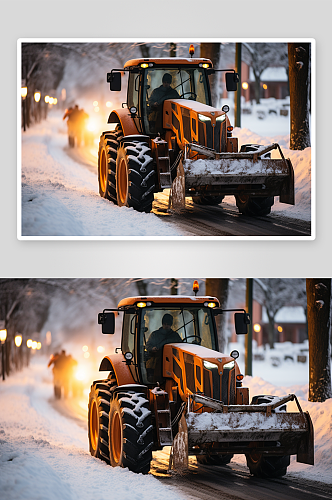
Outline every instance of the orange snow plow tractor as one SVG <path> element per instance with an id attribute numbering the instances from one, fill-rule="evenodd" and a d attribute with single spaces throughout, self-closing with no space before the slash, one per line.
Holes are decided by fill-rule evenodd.
<path id="1" fill-rule="evenodd" d="M 177 471 L 188 468 L 188 456 L 194 455 L 199 463 L 210 465 L 226 465 L 234 454 L 245 454 L 251 474 L 262 477 L 276 477 L 284 475 L 290 462 L 290 455 L 295 454 L 299 462 L 314 464 L 313 426 L 309 414 L 302 411 L 295 394 L 279 397 L 268 395 L 256 395 L 249 403 L 249 389 L 241 385 L 243 377 L 236 361 L 239 351 L 232 351 L 229 356 L 219 352 L 215 317 L 219 314 L 234 312 L 236 334 L 245 334 L 250 320 L 245 310 L 222 310 L 217 299 L 213 297 L 165 296 L 123 298 L 116 309 L 105 309 L 97 316 L 104 334 L 113 334 L 115 330 L 115 314 L 122 315 L 122 345 L 101 361 L 99 370 L 108 373 L 105 377 L 92 383 L 89 399 L 88 424 L 90 453 L 113 466 L 127 467 L 132 471 L 145 473 L 149 471 L 153 451 L 171 445 L 170 466 Z M 295 400 L 298 412 L 287 412 L 286 403 Z"/>
<path id="2" fill-rule="evenodd" d="M 211 60 L 200 58 L 177 58 L 136 59 L 128 61 L 121 70 L 113 69 L 107 76 L 111 91 L 121 91 L 121 74 L 128 73 L 127 101 L 124 108 L 114 110 L 109 114 L 108 123 L 113 124 L 113 130 L 103 132 L 100 138 L 98 161 L 99 194 L 121 206 L 128 206 L 142 212 L 151 211 L 155 193 L 170 188 L 169 208 L 184 208 L 186 197 L 191 197 L 194 203 L 201 205 L 218 205 L 226 195 L 234 195 L 240 212 L 247 215 L 260 216 L 269 214 L 276 195 L 281 202 L 294 205 L 294 172 L 290 160 L 285 158 L 278 144 L 263 146 L 255 144 L 244 144 L 238 152 L 238 139 L 232 136 L 233 128 L 228 117 L 229 105 L 219 109 L 212 106 L 209 76 L 217 71 L 226 72 L 226 86 L 228 91 L 236 91 L 239 77 L 235 70 L 214 70 Z M 278 150 L 280 158 L 271 159 L 272 150 Z"/>

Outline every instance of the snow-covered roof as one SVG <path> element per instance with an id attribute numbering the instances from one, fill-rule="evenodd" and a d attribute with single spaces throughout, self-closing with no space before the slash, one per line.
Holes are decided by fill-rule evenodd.
<path id="1" fill-rule="evenodd" d="M 277 313 L 275 317 L 275 323 L 306 323 L 306 318 L 303 307 L 299 306 L 294 307 L 284 307 L 280 309 Z M 265 308 L 263 308 L 262 315 L 262 320 L 264 323 L 268 323 L 268 319 Z"/>
<path id="2" fill-rule="evenodd" d="M 277 82 L 287 82 L 288 78 L 287 76 L 286 69 L 283 67 L 271 67 L 267 68 L 262 72 L 261 79 L 262 82 L 272 81 Z M 249 71 L 249 78 L 250 82 L 255 80 L 252 68 L 250 68 Z"/>

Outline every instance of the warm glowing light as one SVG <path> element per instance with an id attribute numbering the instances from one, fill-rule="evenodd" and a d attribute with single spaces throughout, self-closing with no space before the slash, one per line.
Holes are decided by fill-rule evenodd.
<path id="1" fill-rule="evenodd" d="M 37 342 L 36 349 L 39 350 L 40 350 L 42 346 L 41 342 Z"/>
<path id="2" fill-rule="evenodd" d="M 94 107 L 97 107 L 98 105 L 98 101 L 94 101 L 93 104 Z"/>
<path id="3" fill-rule="evenodd" d="M 31 347 L 33 350 L 37 349 L 37 341 L 32 341 L 31 346 Z"/>
<path id="4" fill-rule="evenodd" d="M 266 90 L 268 88 L 266 84 L 263 84 L 263 89 Z"/>
<path id="5" fill-rule="evenodd" d="M 282 326 L 278 326 L 277 329 L 279 333 L 280 331 L 280 334 L 283 330 Z"/>
<path id="6" fill-rule="evenodd" d="M 22 87 L 21 90 L 21 97 L 24 98 L 27 96 L 27 87 Z"/>
<path id="7" fill-rule="evenodd" d="M 31 348 L 32 344 L 32 339 L 28 339 L 26 345 L 27 343 L 27 347 L 30 348 Z"/>
<path id="8" fill-rule="evenodd" d="M 41 97 L 41 93 L 38 91 L 37 90 L 34 94 L 34 98 L 35 102 L 39 103 L 37 102 L 39 102 Z"/>
<path id="9" fill-rule="evenodd" d="M 50 98 L 47 94 L 44 98 L 45 103 L 49 103 L 49 100 Z"/>
<path id="10" fill-rule="evenodd" d="M 88 346 L 86 345 L 85 344 L 82 348 L 83 351 L 86 352 L 88 351 Z"/>
<path id="11" fill-rule="evenodd" d="M 138 302 L 137 305 L 137 307 L 142 308 L 146 307 L 146 302 Z"/>
<path id="12" fill-rule="evenodd" d="M 106 103 L 106 107 L 110 108 L 111 106 L 112 108 L 112 102 L 111 101 L 107 101 Z"/>
<path id="13" fill-rule="evenodd" d="M 85 377 L 85 374 L 83 369 L 82 368 L 78 368 L 75 373 L 75 378 L 80 381 L 83 381 Z"/>
<path id="14" fill-rule="evenodd" d="M 53 98 L 53 104 L 56 105 L 57 103 L 57 98 Z"/>
<path id="15" fill-rule="evenodd" d="M 147 68 L 150 66 L 146 63 L 141 63 L 140 67 L 141 66 L 143 68 Z"/>
<path id="16" fill-rule="evenodd" d="M 194 45 L 192 43 L 189 48 L 189 55 L 192 57 L 194 55 L 195 51 Z"/>
<path id="17" fill-rule="evenodd" d="M 50 345 L 52 341 L 52 336 L 50 331 L 47 331 L 46 334 L 46 345 Z"/>
<path id="18" fill-rule="evenodd" d="M 5 342 L 5 341 L 7 337 L 7 330 L 5 329 L 1 329 L 0 332 L 0 340 L 1 342 Z"/>
<path id="19" fill-rule="evenodd" d="M 96 113 L 99 112 L 100 109 L 97 105 L 94 109 L 94 110 Z"/>
<path id="20" fill-rule="evenodd" d="M 15 344 L 18 348 L 22 343 L 22 335 L 16 335 L 14 341 L 15 339 Z"/>
<path id="21" fill-rule="evenodd" d="M 256 333 L 257 331 L 257 333 L 261 331 L 261 325 L 256 323 L 257 324 L 254 324 L 253 328 Z"/>
<path id="22" fill-rule="evenodd" d="M 84 354 L 84 358 L 88 359 L 90 357 L 90 353 L 89 352 L 85 352 Z"/>
<path id="23" fill-rule="evenodd" d="M 105 350 L 106 349 L 102 346 L 98 346 L 97 348 L 97 352 L 99 353 L 103 353 Z"/>
<path id="24" fill-rule="evenodd" d="M 209 302 L 208 305 L 209 308 L 213 308 L 216 307 L 216 303 L 212 302 Z"/>
<path id="25" fill-rule="evenodd" d="M 90 119 L 89 119 L 86 126 L 87 130 L 91 132 L 95 132 L 97 130 L 97 126 L 95 121 Z"/>
<path id="26" fill-rule="evenodd" d="M 52 105 L 54 101 L 53 97 L 49 97 L 49 99 L 48 103 Z"/>
<path id="27" fill-rule="evenodd" d="M 198 292 L 199 290 L 199 284 L 197 280 L 196 279 L 193 283 L 193 290 L 194 292 Z"/>
<path id="28" fill-rule="evenodd" d="M 247 90 L 249 88 L 249 84 L 247 82 L 243 82 L 242 84 L 242 88 L 245 90 Z"/>
<path id="29" fill-rule="evenodd" d="M 202 66 L 204 68 L 209 68 L 209 64 L 207 63 L 203 63 Z"/>

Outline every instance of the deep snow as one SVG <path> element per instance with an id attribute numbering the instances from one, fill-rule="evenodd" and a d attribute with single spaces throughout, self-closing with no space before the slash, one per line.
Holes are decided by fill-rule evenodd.
<path id="1" fill-rule="evenodd" d="M 87 431 L 72 420 L 60 415 L 52 406 L 53 394 L 50 369 L 46 369 L 47 359 L 36 354 L 29 368 L 12 375 L 4 382 L 0 381 L 0 490 L 6 500 L 73 500 L 92 500 L 96 498 L 103 500 L 110 498 L 110 493 L 121 500 L 150 499 L 161 499 L 170 494 L 174 500 L 183 498 L 178 489 L 166 486 L 150 474 L 146 476 L 134 474 L 127 469 L 113 468 L 89 455 Z M 332 485 L 332 398 L 322 403 L 312 403 L 307 401 L 308 389 L 308 366 L 293 362 L 283 362 L 283 349 L 276 346 L 275 355 L 280 355 L 282 362 L 276 367 L 271 365 L 269 352 L 265 361 L 254 361 L 254 377 L 245 376 L 244 385 L 249 387 L 251 396 L 258 394 L 270 394 L 281 396 L 291 393 L 296 394 L 303 409 L 310 412 L 315 431 L 315 466 L 297 463 L 295 457 L 291 457 L 291 463 L 288 469 L 288 476 L 320 481 Z M 288 344 L 287 352 L 295 356 L 301 346 Z M 235 455 L 232 461 L 245 466 L 245 456 Z M 85 390 L 85 396 L 80 404 L 87 411 L 87 394 Z M 296 411 L 292 404 L 288 403 L 288 411 Z M 279 381 L 289 380 L 280 386 Z M 267 377 L 270 381 L 265 381 L 262 376 Z M 297 372 L 299 377 L 292 377 Z"/>
<path id="2" fill-rule="evenodd" d="M 22 160 L 22 173 L 20 164 L 22 202 L 18 207 L 19 218 L 18 237 L 88 237 L 102 236 L 115 237 L 150 236 L 154 237 L 185 236 L 184 232 L 172 225 L 160 220 L 154 213 L 139 213 L 126 207 L 119 207 L 100 197 L 98 193 L 97 166 L 98 137 L 88 154 L 95 158 L 95 164 L 89 168 L 70 158 L 67 144 L 66 125 L 62 118 L 62 112 L 53 109 L 49 114 L 47 120 L 34 125 L 22 134 L 21 152 Z M 255 112 L 249 119 L 244 115 L 243 124 L 244 128 L 235 128 L 233 135 L 239 137 L 239 144 L 250 143 L 269 144 L 273 142 L 279 142 L 286 157 L 291 159 L 295 170 L 296 206 L 280 204 L 277 200 L 271 211 L 279 214 L 306 220 L 311 220 L 311 148 L 301 151 L 289 151 L 289 120 L 283 116 L 267 115 L 267 119 L 261 120 Z M 235 205 L 234 196 L 228 196 L 224 200 L 225 204 Z M 250 122 L 252 129 L 245 128 Z M 272 105 L 266 102 L 267 109 Z M 279 156 L 275 150 L 272 155 Z"/>

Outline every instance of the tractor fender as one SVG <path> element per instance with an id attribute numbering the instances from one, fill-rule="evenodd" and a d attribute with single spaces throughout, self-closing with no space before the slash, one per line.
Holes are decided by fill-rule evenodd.
<path id="1" fill-rule="evenodd" d="M 134 380 L 129 367 L 126 363 L 124 357 L 122 353 L 118 353 L 110 356 L 105 356 L 101 362 L 99 369 L 99 371 L 113 371 L 117 381 L 117 385 L 135 384 Z"/>
<path id="2" fill-rule="evenodd" d="M 139 135 L 139 132 L 132 117 L 127 108 L 123 108 L 121 109 L 115 110 L 111 112 L 108 119 L 108 123 L 118 123 L 121 125 L 124 136 L 131 135 Z"/>

